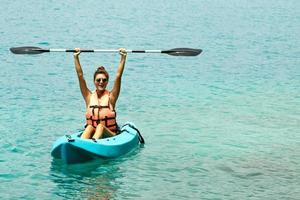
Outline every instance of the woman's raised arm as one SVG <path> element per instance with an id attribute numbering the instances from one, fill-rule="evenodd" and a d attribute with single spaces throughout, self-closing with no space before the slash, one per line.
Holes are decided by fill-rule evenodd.
<path id="1" fill-rule="evenodd" d="M 119 51 L 119 55 L 120 53 L 121 57 L 118 68 L 116 75 L 116 76 L 113 88 L 111 91 L 110 98 L 110 103 L 111 103 L 114 108 L 117 101 L 120 91 L 121 87 L 121 83 L 122 75 L 124 70 L 126 59 L 127 54 L 125 49 L 124 48 L 120 48 Z"/>
<path id="2" fill-rule="evenodd" d="M 74 61 L 75 67 L 77 74 L 79 82 L 81 92 L 84 99 L 86 103 L 86 105 L 88 105 L 91 92 L 90 91 L 87 86 L 86 82 L 84 78 L 83 72 L 79 59 L 80 52 L 81 53 L 79 48 L 75 48 L 75 52 L 76 51 L 73 55 L 74 55 Z"/>

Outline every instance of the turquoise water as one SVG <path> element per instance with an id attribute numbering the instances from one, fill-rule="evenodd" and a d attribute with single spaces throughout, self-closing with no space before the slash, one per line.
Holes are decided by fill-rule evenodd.
<path id="1" fill-rule="evenodd" d="M 0 92 L 0 189 L 1 199 L 180 199 L 300 199 L 300 193 L 300 38 L 300 3 L 296 0 L 247 1 L 243 0 L 215 1 L 194 0 L 182 1 L 141 1 L 135 0 L 113 1 L 14 1 L 2 0 L 0 16 L 0 61 L 1 65 Z M 132 121 L 138 126 L 146 141 L 146 145 L 127 156 L 111 161 L 98 161 L 68 166 L 52 158 L 50 153 L 53 142 L 59 137 L 81 128 L 84 123 L 84 102 L 81 96 L 73 64 L 72 54 L 62 53 L 51 53 L 29 56 L 11 54 L 8 49 L 13 46 L 23 46 L 28 45 L 49 48 L 94 48 L 115 49 L 121 47 L 132 49 L 168 49 L 178 47 L 203 48 L 203 54 L 197 57 L 177 57 L 153 54 L 129 54 L 120 97 L 117 106 L 119 122 Z M 105 65 L 113 77 L 120 55 L 110 54 L 81 54 L 81 60 L 88 84 L 92 88 L 92 75 L 97 65 Z"/>

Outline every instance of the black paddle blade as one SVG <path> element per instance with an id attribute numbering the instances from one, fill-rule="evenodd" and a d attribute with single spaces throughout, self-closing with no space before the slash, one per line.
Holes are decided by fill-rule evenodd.
<path id="1" fill-rule="evenodd" d="M 176 48 L 174 49 L 166 50 L 161 52 L 161 53 L 165 53 L 169 55 L 176 56 L 195 56 L 199 55 L 202 51 L 201 49 L 197 49 L 185 48 Z"/>
<path id="2" fill-rule="evenodd" d="M 10 48 L 10 51 L 15 54 L 40 54 L 45 52 L 49 52 L 49 50 L 44 49 L 37 47 L 27 46 L 23 46 L 25 47 L 14 47 Z"/>

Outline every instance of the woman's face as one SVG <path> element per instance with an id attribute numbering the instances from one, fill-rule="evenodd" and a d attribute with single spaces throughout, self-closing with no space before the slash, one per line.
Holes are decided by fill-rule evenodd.
<path id="1" fill-rule="evenodd" d="M 94 81 L 95 86 L 98 91 L 102 91 L 106 89 L 106 88 L 108 81 L 107 76 L 106 78 L 105 74 L 97 74 Z"/>

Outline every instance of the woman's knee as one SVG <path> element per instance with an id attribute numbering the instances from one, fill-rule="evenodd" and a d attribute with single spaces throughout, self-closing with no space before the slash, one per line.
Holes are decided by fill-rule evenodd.
<path id="1" fill-rule="evenodd" d="M 95 128 L 93 126 L 89 125 L 88 125 L 83 132 L 83 135 L 82 133 L 81 138 L 88 139 L 91 137 L 95 130 Z"/>
<path id="2" fill-rule="evenodd" d="M 91 125 L 87 125 L 85 128 L 85 130 L 91 130 L 96 129 Z"/>
<path id="3" fill-rule="evenodd" d="M 97 129 L 104 129 L 105 126 L 102 124 L 98 124 L 96 128 Z"/>

